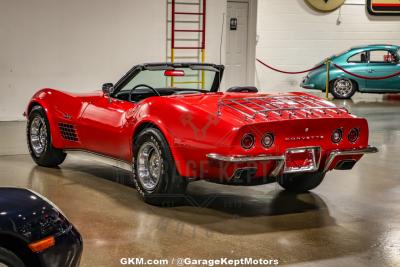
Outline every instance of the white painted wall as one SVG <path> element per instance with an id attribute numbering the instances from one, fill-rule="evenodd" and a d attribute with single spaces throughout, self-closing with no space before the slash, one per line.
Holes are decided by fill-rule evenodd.
<path id="1" fill-rule="evenodd" d="M 400 44 L 400 17 L 372 17 L 368 15 L 364 4 L 366 0 L 349 0 L 342 8 L 331 13 L 320 13 L 311 9 L 306 5 L 304 0 L 258 0 L 258 32 L 257 57 L 278 68 L 285 70 L 301 70 L 309 68 L 331 55 L 338 53 L 353 46 L 366 44 L 387 43 Z M 271 92 L 301 90 L 299 86 L 303 75 L 284 75 L 269 70 L 257 63 L 256 68 L 256 84 L 261 90 Z M 337 23 L 341 11 L 341 24 Z"/>
<path id="2" fill-rule="evenodd" d="M 165 61 L 166 41 L 166 0 L 12 0 L 0 0 L 0 89 L 2 93 L 0 100 L 0 120 L 19 120 L 30 97 L 40 88 L 49 87 L 76 92 L 85 92 L 99 89 L 102 83 L 106 81 L 116 82 L 134 64 Z M 226 9 L 226 0 L 208 0 L 207 31 L 207 61 L 219 62 L 220 27 L 222 20 L 222 14 Z"/>

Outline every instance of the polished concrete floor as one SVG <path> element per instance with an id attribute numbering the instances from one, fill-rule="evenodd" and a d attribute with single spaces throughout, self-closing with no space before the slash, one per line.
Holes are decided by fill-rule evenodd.
<path id="1" fill-rule="evenodd" d="M 361 100 L 337 102 L 350 108 L 353 113 L 368 118 L 370 125 L 370 143 L 379 147 L 380 153 L 366 156 L 352 171 L 335 171 L 328 174 L 324 182 L 312 193 L 296 195 L 286 194 L 275 184 L 251 187 L 234 187 L 198 182 L 191 183 L 188 191 L 189 205 L 173 208 L 159 208 L 143 203 L 132 186 L 129 173 L 109 166 L 70 156 L 59 169 L 48 169 L 36 166 L 25 153 L 24 126 L 21 122 L 0 123 L 0 186 L 11 186 L 28 187 L 46 196 L 61 208 L 82 233 L 84 241 L 84 251 L 81 266 L 119 266 L 119 259 L 123 257 L 167 258 L 189 257 L 209 259 L 223 257 L 233 258 L 248 257 L 257 257 L 277 259 L 288 266 L 400 266 L 400 102 L 389 102 L 377 97 Z"/>

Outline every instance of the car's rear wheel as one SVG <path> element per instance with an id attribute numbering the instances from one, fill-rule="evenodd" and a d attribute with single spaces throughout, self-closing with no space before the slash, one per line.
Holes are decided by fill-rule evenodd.
<path id="1" fill-rule="evenodd" d="M 5 266 L 10 267 L 25 267 L 25 265 L 23 261 L 15 254 L 11 251 L 4 248 L 0 247 L 0 265 L 1 267 Z"/>
<path id="2" fill-rule="evenodd" d="M 355 93 L 357 89 L 357 86 L 356 82 L 346 78 L 340 78 L 331 82 L 331 92 L 335 99 L 350 99 Z"/>
<path id="3" fill-rule="evenodd" d="M 301 193 L 302 192 L 306 192 L 315 188 L 322 182 L 325 176 L 325 173 L 321 172 L 316 172 L 314 173 L 308 173 L 290 174 L 286 174 L 282 176 L 278 179 L 278 183 L 285 189 L 288 191 Z"/>
<path id="4" fill-rule="evenodd" d="M 139 193 L 145 202 L 155 205 L 162 206 L 174 206 L 183 202 L 185 198 L 185 193 L 187 185 L 187 181 L 179 175 L 173 158 L 170 149 L 166 140 L 162 133 L 157 128 L 147 128 L 138 134 L 134 143 L 134 182 Z"/>
<path id="5" fill-rule="evenodd" d="M 66 157 L 66 153 L 59 149 L 53 148 L 51 140 L 50 126 L 46 114 L 41 106 L 35 106 L 31 111 L 28 118 L 27 129 L 27 137 L 28 147 L 30 154 L 32 158 L 38 165 L 48 167 L 54 167 L 60 165 L 64 161 Z"/>

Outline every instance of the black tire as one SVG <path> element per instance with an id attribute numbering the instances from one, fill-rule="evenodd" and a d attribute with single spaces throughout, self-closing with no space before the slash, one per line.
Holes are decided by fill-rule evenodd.
<path id="1" fill-rule="evenodd" d="M 325 176 L 325 173 L 321 172 L 316 172 L 314 173 L 310 173 L 290 174 L 286 174 L 282 176 L 278 179 L 278 183 L 287 191 L 299 193 L 306 192 L 315 188 L 322 182 Z"/>
<path id="2" fill-rule="evenodd" d="M 9 250 L 8 250 L 4 248 L 0 247 L 0 265 L 3 264 L 9 267 L 25 267 L 25 265 L 23 261 L 15 254 Z"/>
<path id="3" fill-rule="evenodd" d="M 59 149 L 54 148 L 52 145 L 50 129 L 50 126 L 45 112 L 41 106 L 35 106 L 29 114 L 26 131 L 29 152 L 32 158 L 38 165 L 46 167 L 55 167 L 59 165 L 64 161 L 66 157 L 66 153 Z M 46 128 L 46 132 L 47 134 L 45 139 L 46 141 L 43 146 L 43 150 L 41 153 L 35 152 L 31 139 L 31 129 L 32 123 L 37 119 L 44 121 Z"/>
<path id="4" fill-rule="evenodd" d="M 332 95 L 333 95 L 335 99 L 349 99 L 354 95 L 358 88 L 358 84 L 354 81 L 346 78 L 340 78 L 332 81 L 331 80 L 330 87 L 330 91 Z M 340 83 L 345 84 L 349 86 L 349 89 L 344 90 L 340 90 L 340 86 L 339 85 Z"/>
<path id="5" fill-rule="evenodd" d="M 183 203 L 185 199 L 185 193 L 187 185 L 187 180 L 180 176 L 178 172 L 168 144 L 162 133 L 157 128 L 147 128 L 139 133 L 134 142 L 134 183 L 138 192 L 144 201 L 150 204 L 159 206 L 172 207 Z M 154 188 L 150 189 L 146 188 L 139 176 L 139 151 L 146 146 L 151 146 L 154 152 L 155 153 L 160 156 L 160 164 L 158 165 L 160 169 L 158 181 L 154 186 Z M 149 171 L 147 175 L 151 175 Z"/>

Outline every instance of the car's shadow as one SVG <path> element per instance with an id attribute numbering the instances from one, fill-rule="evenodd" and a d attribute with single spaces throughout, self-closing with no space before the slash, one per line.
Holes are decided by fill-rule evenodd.
<path id="1" fill-rule="evenodd" d="M 375 241 L 375 236 L 365 236 L 365 229 L 356 230 L 343 227 L 342 223 L 337 223 L 324 199 L 315 193 L 295 194 L 286 193 L 276 185 L 266 185 L 251 187 L 240 187 L 226 186 L 204 182 L 194 182 L 189 185 L 185 205 L 170 208 L 152 206 L 143 202 L 132 185 L 130 172 L 99 164 L 86 165 L 86 162 L 68 161 L 58 169 L 51 169 L 40 167 L 32 168 L 29 179 L 29 187 L 47 195 L 55 194 L 62 195 L 63 200 L 74 196 L 77 204 L 65 203 L 61 208 L 69 214 L 88 240 L 97 239 L 100 235 L 105 240 L 114 240 L 119 230 L 114 233 L 116 227 L 124 234 L 132 232 L 133 236 L 144 236 L 140 243 L 153 242 L 145 239 L 168 240 L 176 238 L 180 242 L 239 242 L 243 249 L 252 247 L 256 256 L 266 247 L 271 255 L 290 255 L 290 249 L 304 248 L 310 252 L 295 258 L 284 256 L 286 263 L 295 263 L 347 257 L 351 255 L 357 255 L 368 250 Z M 103 201 L 112 211 L 103 213 Z M 242 252 L 237 251 L 238 255 L 253 255 Z M 229 245 L 220 251 L 229 251 Z M 135 243 L 128 242 L 132 247 Z M 170 249 L 163 247 L 169 253 Z M 335 216 L 339 215 L 336 209 Z M 127 242 L 122 242 L 125 247 Z"/>
<path id="2" fill-rule="evenodd" d="M 29 177 L 31 188 L 40 187 L 43 192 L 43 185 L 47 181 L 39 181 L 51 175 L 64 178 L 64 185 L 71 184 L 78 184 L 100 192 L 110 197 L 115 197 L 116 201 L 132 210 L 132 212 L 138 211 L 158 216 L 164 220 L 176 220 L 202 228 L 207 231 L 213 231 L 226 234 L 240 234 L 245 235 L 250 234 L 290 230 L 327 227 L 335 224 L 335 220 L 330 216 L 328 208 L 323 199 L 314 193 L 294 194 L 283 191 L 274 185 L 251 187 L 238 187 L 226 186 L 204 182 L 194 182 L 189 185 L 183 204 L 176 207 L 157 207 L 144 203 L 133 188 L 132 177 L 129 172 L 105 165 L 92 164 L 88 165 L 76 163 L 67 163 L 58 169 L 50 169 L 36 166 L 32 170 Z M 249 222 L 253 224 L 251 228 L 245 225 Z M 104 179 L 114 184 L 104 183 Z"/>

